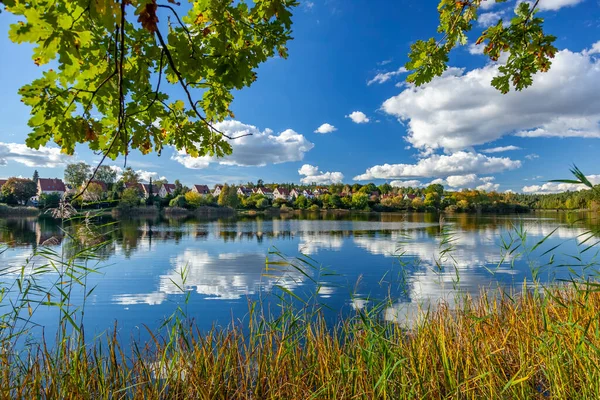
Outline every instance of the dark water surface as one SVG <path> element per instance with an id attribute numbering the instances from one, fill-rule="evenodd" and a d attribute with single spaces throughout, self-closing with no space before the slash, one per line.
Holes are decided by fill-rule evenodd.
<path id="1" fill-rule="evenodd" d="M 2 280 L 8 282 L 19 274 L 32 274 L 49 261 L 43 256 L 29 256 L 45 242 L 54 242 L 49 248 L 67 258 L 97 239 L 98 230 L 107 244 L 94 253 L 99 259 L 85 264 L 98 271 L 87 276 L 85 283 L 88 290 L 95 288 L 85 304 L 86 334 L 98 333 L 112 327 L 117 319 L 122 332 L 134 335 L 144 324 L 151 328 L 156 327 L 179 306 L 204 329 L 246 318 L 249 301 L 261 298 L 273 305 L 278 303 L 272 292 L 281 293 L 281 287 L 305 298 L 313 294 L 335 314 L 374 304 L 389 296 L 394 300 L 381 313 L 388 320 L 402 320 L 410 309 L 444 300 L 451 303 L 457 290 L 477 295 L 482 289 L 519 287 L 534 276 L 543 282 L 596 275 L 597 246 L 589 247 L 598 240 L 590 231 L 598 228 L 598 220 L 593 214 L 552 212 L 515 215 L 446 215 L 442 226 L 436 214 L 313 214 L 282 216 L 233 217 L 208 220 L 191 219 L 137 219 L 114 221 L 109 218 L 96 221 L 96 226 L 73 222 L 62 227 L 49 218 L 0 219 L 0 241 L 5 249 L 0 258 L 5 270 Z M 313 267 L 295 268 L 276 265 L 266 272 L 266 260 L 281 261 L 281 257 L 269 251 L 277 251 L 291 259 L 303 254 L 311 258 Z M 57 311 L 52 308 L 40 306 L 33 319 L 48 331 L 57 325 Z M 59 275 L 51 270 L 38 278 L 50 282 Z M 81 305 L 82 292 L 74 291 L 72 305 Z M 549 234 L 547 239 L 533 251 L 528 251 Z M 187 305 L 181 288 L 190 294 Z M 181 270 L 187 271 L 183 280 Z"/>

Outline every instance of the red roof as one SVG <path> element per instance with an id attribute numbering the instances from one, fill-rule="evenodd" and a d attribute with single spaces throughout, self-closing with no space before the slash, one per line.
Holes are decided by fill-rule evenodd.
<path id="1" fill-rule="evenodd" d="M 278 191 L 280 195 L 287 196 L 289 196 L 289 191 L 287 189 L 280 187 L 281 188 L 277 188 L 277 192 Z"/>
<path id="2" fill-rule="evenodd" d="M 174 184 L 173 184 L 166 183 L 162 185 L 164 186 L 166 191 L 168 194 L 172 194 L 176 189 L 176 185 Z"/>
<path id="3" fill-rule="evenodd" d="M 206 194 L 210 193 L 210 190 L 208 186 L 206 185 L 194 185 L 195 190 L 200 194 Z"/>
<path id="4" fill-rule="evenodd" d="M 56 178 L 52 179 L 48 178 L 38 178 L 38 184 L 42 191 L 49 192 L 65 192 L 66 188 L 62 180 Z"/>
<path id="5" fill-rule="evenodd" d="M 0 179 L 0 187 L 4 185 L 7 181 L 7 179 Z"/>
<path id="6" fill-rule="evenodd" d="M 274 192 L 270 189 L 265 187 L 260 187 L 262 188 L 256 189 L 259 190 L 263 193 L 267 193 L 270 194 Z"/>

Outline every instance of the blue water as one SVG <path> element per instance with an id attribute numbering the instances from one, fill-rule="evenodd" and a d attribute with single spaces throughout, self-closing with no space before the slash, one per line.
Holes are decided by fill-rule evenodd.
<path id="1" fill-rule="evenodd" d="M 95 335 L 113 327 L 116 320 L 122 337 L 145 336 L 146 328 L 155 329 L 179 307 L 203 329 L 245 320 L 250 302 L 260 299 L 272 308 L 281 302 L 276 296 L 289 291 L 304 299 L 310 299 L 326 306 L 330 317 L 375 304 L 388 297 L 393 300 L 380 312 L 383 319 L 402 322 L 418 307 L 445 301 L 452 304 L 457 292 L 477 295 L 483 290 L 518 288 L 535 278 L 542 282 L 596 276 L 598 251 L 594 234 L 598 221 L 590 214 L 539 213 L 520 215 L 447 215 L 442 225 L 435 214 L 385 214 L 277 216 L 235 217 L 209 220 L 191 219 L 166 219 L 113 221 L 109 218 L 97 220 L 91 234 L 81 222 L 60 226 L 50 219 L 0 219 L 0 236 L 4 250 L 0 257 L 5 268 L 1 280 L 8 285 L 20 274 L 46 284 L 56 281 L 59 275 L 49 267 L 47 257 L 38 255 L 27 261 L 31 254 L 45 248 L 40 244 L 54 237 L 55 243 L 46 248 L 67 258 L 86 245 L 91 245 L 99 232 L 107 243 L 95 252 L 98 259 L 77 263 L 96 270 L 85 278 L 85 288 L 75 284 L 70 306 L 84 312 L 86 335 Z M 38 325 L 33 334 L 52 333 L 59 319 L 56 307 L 39 306 L 31 319 Z M 297 257 L 310 260 L 308 264 L 293 260 Z M 92 291 L 83 305 L 83 293 Z M 77 311 L 74 316 L 78 323 L 82 315 Z M 532 248 L 545 237 L 544 242 L 531 252 Z M 296 267 L 284 265 L 283 260 L 294 263 Z"/>

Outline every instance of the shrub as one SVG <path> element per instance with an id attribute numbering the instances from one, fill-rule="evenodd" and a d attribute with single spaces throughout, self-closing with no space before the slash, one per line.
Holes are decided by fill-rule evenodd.
<path id="1" fill-rule="evenodd" d="M 178 196 L 170 200 L 169 205 L 171 207 L 176 207 L 183 208 L 187 206 L 186 196 L 182 195 L 178 195 Z"/>

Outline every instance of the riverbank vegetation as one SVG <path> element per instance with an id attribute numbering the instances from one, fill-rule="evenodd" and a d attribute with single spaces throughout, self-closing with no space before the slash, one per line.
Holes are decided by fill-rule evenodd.
<path id="1" fill-rule="evenodd" d="M 140 399 L 176 398 L 264 399 L 339 398 L 598 398 L 600 394 L 600 295 L 595 284 L 585 284 L 496 296 L 484 292 L 479 299 L 463 298 L 454 311 L 444 304 L 421 310 L 411 329 L 380 319 L 380 308 L 360 309 L 331 327 L 316 308 L 294 309 L 288 305 L 268 316 L 253 303 L 245 323 L 234 322 L 229 327 L 200 332 L 177 312 L 161 332 L 151 332 L 151 341 L 141 343 L 113 331 L 85 345 L 77 332 L 83 332 L 83 325 L 58 341 L 56 348 L 32 344 L 18 352 L 13 347 L 0 353 L 0 392 L 3 398 L 83 398 L 106 399 L 118 396 Z M 8 333 L 6 325 L 2 330 L 5 341 Z"/>

